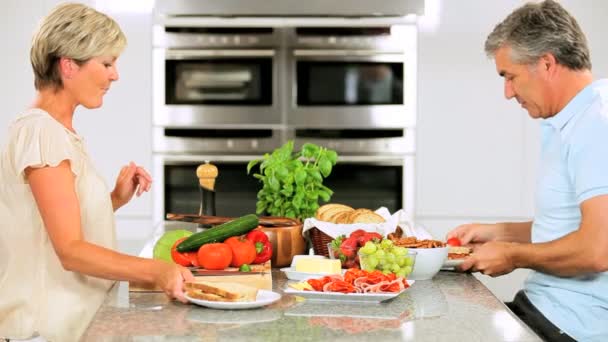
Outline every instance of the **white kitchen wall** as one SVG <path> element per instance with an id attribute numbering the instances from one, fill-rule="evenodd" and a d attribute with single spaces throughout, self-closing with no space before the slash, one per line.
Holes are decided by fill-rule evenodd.
<path id="1" fill-rule="evenodd" d="M 104 99 L 104 107 L 94 110 L 78 109 L 75 118 L 75 126 L 83 137 L 98 169 L 112 188 L 120 167 L 132 160 L 149 170 L 151 166 L 151 28 L 152 22 L 151 1 L 138 0 L 127 6 L 117 0 L 85 0 L 79 2 L 101 8 L 117 21 L 127 36 L 128 44 L 118 61 L 119 81 L 114 84 Z M 1 59 L 4 70 L 3 75 L 0 79 L 0 139 L 4 136 L 9 123 L 20 111 L 29 106 L 34 97 L 33 78 L 29 57 L 30 40 L 39 20 L 62 0 L 2 0 L 2 12 L 0 12 L 0 41 L 4 42 L 7 52 L 3 53 Z M 118 235 L 124 250 L 137 252 L 136 247 L 151 234 L 152 225 L 151 210 L 153 194 L 148 193 L 134 200 L 117 212 Z"/>
<path id="2" fill-rule="evenodd" d="M 426 0 L 430 15 L 421 21 L 419 42 L 416 213 L 418 222 L 426 227 L 438 238 L 442 238 L 448 230 L 461 223 L 528 219 L 533 213 L 533 190 L 538 150 L 537 124 L 512 101 L 508 102 L 503 98 L 502 81 L 496 74 L 493 63 L 483 54 L 483 42 L 493 26 L 524 1 L 512 0 L 495 1 L 473 0 Z M 151 0 L 89 0 L 83 2 L 100 8 L 117 20 L 127 35 L 129 44 L 118 62 L 120 77 L 106 96 L 103 108 L 96 110 L 78 110 L 76 127 L 84 137 L 98 168 L 111 187 L 121 166 L 132 160 L 149 169 L 151 165 Z M 0 15 L 0 37 L 5 51 L 0 58 L 4 67 L 0 83 L 0 139 L 14 115 L 30 104 L 33 97 L 33 79 L 29 62 L 29 46 L 31 35 L 39 19 L 60 1 L 54 0 L 3 0 Z M 562 4 L 577 17 L 589 40 L 596 77 L 608 77 L 608 46 L 603 42 L 607 27 L 608 2 L 587 0 L 563 0 Z M 152 231 L 152 194 L 146 194 L 118 212 L 118 232 L 123 250 L 135 253 L 141 241 Z M 501 299 L 509 300 L 521 285 L 527 271 L 519 271 L 510 275 L 493 279 L 481 276 L 482 281 Z"/>
<path id="3" fill-rule="evenodd" d="M 526 1 L 472 1 L 427 0 L 431 17 L 421 19 L 419 39 L 417 167 L 416 212 L 418 222 L 429 229 L 436 238 L 443 238 L 449 230 L 462 223 L 530 220 L 534 212 L 533 197 L 539 145 L 538 122 L 530 119 L 515 101 L 505 101 L 502 80 L 496 73 L 493 61 L 484 56 L 483 47 L 486 37 L 497 23 Z M 608 77 L 608 46 L 604 43 L 608 25 L 604 17 L 608 12 L 608 2 L 565 0 L 561 4 L 575 16 L 589 39 L 595 77 Z M 520 270 L 509 275 L 497 278 L 479 277 L 501 300 L 510 300 L 527 275 L 528 270 Z"/>

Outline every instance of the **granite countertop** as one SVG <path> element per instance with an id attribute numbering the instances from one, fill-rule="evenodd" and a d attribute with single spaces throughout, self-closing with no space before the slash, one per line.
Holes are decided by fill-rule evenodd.
<path id="1" fill-rule="evenodd" d="M 82 337 L 82 341 L 222 341 L 338 341 L 514 341 L 541 341 L 538 337 L 506 308 L 489 290 L 472 275 L 442 271 L 431 280 L 417 281 L 400 296 L 386 303 L 376 304 L 351 304 L 335 302 L 316 302 L 304 300 L 291 295 L 283 295 L 280 301 L 263 308 L 242 310 L 217 310 L 168 300 L 164 293 L 144 292 L 128 292 L 128 283 L 117 283 Z M 273 270 L 273 290 L 281 294 L 288 281 L 280 270 Z"/>

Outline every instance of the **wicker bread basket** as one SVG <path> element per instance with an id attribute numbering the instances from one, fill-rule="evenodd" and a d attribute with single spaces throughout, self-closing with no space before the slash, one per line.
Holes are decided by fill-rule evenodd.
<path id="1" fill-rule="evenodd" d="M 313 248 L 314 254 L 317 255 L 322 255 L 329 258 L 329 253 L 328 249 L 327 244 L 334 240 L 334 239 L 317 228 L 314 227 L 309 230 L 309 234 Z"/>

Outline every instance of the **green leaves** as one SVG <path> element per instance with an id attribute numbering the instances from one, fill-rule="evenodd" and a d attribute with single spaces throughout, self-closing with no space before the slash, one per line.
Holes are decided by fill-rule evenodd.
<path id="1" fill-rule="evenodd" d="M 250 161 L 247 166 L 247 173 L 250 174 L 253 168 L 259 164 L 259 172 L 252 175 L 262 183 L 262 189 L 257 193 L 256 214 L 268 213 L 273 216 L 284 216 L 303 220 L 314 215 L 319 206 L 319 199 L 328 202 L 334 192 L 322 184 L 323 180 L 330 175 L 333 167 L 337 162 L 338 156 L 335 151 L 310 143 L 305 143 L 300 151 L 294 151 L 294 142 L 290 140 L 282 146 L 271 153 L 266 153 L 262 159 Z"/>

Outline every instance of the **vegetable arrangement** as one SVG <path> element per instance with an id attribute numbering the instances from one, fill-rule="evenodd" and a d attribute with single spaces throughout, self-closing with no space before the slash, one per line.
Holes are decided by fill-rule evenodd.
<path id="1" fill-rule="evenodd" d="M 222 242 L 229 237 L 239 235 L 245 234 L 259 225 L 259 221 L 256 215 L 252 214 L 249 214 L 209 229 L 194 234 L 190 236 L 176 247 L 179 252 L 184 252 L 196 250 L 204 244 L 214 242 Z"/>
<path id="2" fill-rule="evenodd" d="M 166 249 L 167 241 L 175 241 L 170 248 L 170 260 L 185 267 L 192 266 L 201 267 L 211 270 L 222 270 L 229 266 L 235 267 L 244 272 L 251 270 L 250 264 L 260 264 L 270 260 L 272 253 L 272 246 L 265 233 L 260 230 L 254 230 L 258 225 L 258 219 L 256 215 L 250 214 L 198 233 L 184 236 L 181 232 L 178 236 L 171 231 L 166 233 L 155 245 L 156 250 Z M 184 237 L 175 239 L 180 235 Z M 161 253 L 157 255 L 165 255 Z"/>
<path id="3" fill-rule="evenodd" d="M 313 217 L 319 205 L 319 200 L 328 202 L 334 192 L 322 184 L 324 178 L 328 178 L 338 158 L 336 151 L 310 143 L 304 144 L 299 152 L 294 152 L 294 141 L 289 141 L 281 147 L 275 150 L 270 154 L 266 153 L 262 159 L 250 161 L 247 166 L 248 175 L 254 166 L 259 164 L 259 172 L 252 175 L 262 183 L 262 188 L 257 195 L 256 213 L 261 214 L 265 212 L 273 216 L 283 216 L 298 219 L 302 221 L 306 218 Z"/>

